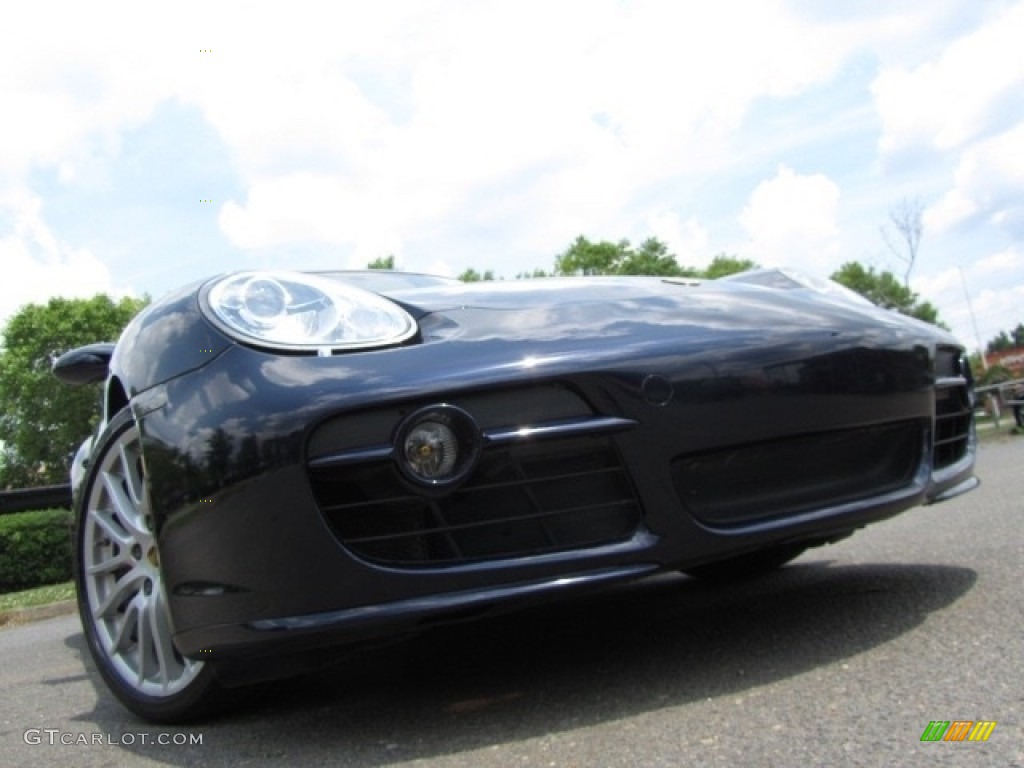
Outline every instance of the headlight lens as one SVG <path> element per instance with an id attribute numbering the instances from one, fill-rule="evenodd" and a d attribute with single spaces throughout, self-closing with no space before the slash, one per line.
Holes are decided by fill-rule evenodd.
<path id="1" fill-rule="evenodd" d="M 300 273 L 280 272 L 240 272 L 220 278 L 210 285 L 205 293 L 205 306 L 214 320 L 232 335 L 247 341 L 276 347 L 324 352 L 385 346 L 406 340 L 416 333 L 416 322 L 400 307 L 380 296 L 334 279 Z"/>

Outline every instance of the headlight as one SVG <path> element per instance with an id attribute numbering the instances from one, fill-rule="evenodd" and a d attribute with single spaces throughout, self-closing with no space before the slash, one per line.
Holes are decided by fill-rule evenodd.
<path id="1" fill-rule="evenodd" d="M 315 351 L 328 354 L 333 350 L 363 349 L 400 343 L 417 333 L 415 321 L 401 308 L 383 297 L 330 278 L 291 272 L 241 272 L 220 278 L 206 286 L 204 306 L 212 320 L 231 335 L 241 340 L 281 348 Z"/>

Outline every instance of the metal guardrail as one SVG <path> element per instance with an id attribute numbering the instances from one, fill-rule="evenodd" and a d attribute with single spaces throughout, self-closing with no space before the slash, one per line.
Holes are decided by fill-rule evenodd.
<path id="1" fill-rule="evenodd" d="M 1019 389 L 1024 389 L 1024 379 L 1016 379 L 999 383 L 975 387 L 975 394 L 983 394 L 998 391 L 1002 398 L 1006 390 L 1013 391 Z"/>
<path id="2" fill-rule="evenodd" d="M 1018 422 L 1019 413 L 1018 409 L 1024 407 L 1024 399 L 1020 399 L 1019 393 L 1024 391 L 1024 379 L 1016 379 L 1010 381 L 978 387 L 975 390 L 978 406 L 983 407 L 992 418 L 997 429 L 1001 429 L 1002 409 L 1008 407 L 1014 409 L 1014 421 Z"/>
<path id="3" fill-rule="evenodd" d="M 51 508 L 70 508 L 72 504 L 72 493 L 70 484 L 46 486 L 5 491 L 0 491 L 0 514 Z"/>

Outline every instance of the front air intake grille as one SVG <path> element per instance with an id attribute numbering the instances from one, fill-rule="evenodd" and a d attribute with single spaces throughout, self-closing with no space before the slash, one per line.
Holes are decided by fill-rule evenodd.
<path id="1" fill-rule="evenodd" d="M 936 357 L 935 423 L 935 434 L 933 450 L 933 466 L 937 470 L 952 466 L 967 456 L 970 449 L 970 438 L 973 415 L 972 400 L 972 378 L 968 364 L 960 349 L 955 348 L 939 348 Z"/>
<path id="2" fill-rule="evenodd" d="M 672 466 L 677 491 L 682 502 L 697 519 L 711 526 L 735 526 L 792 516 L 901 489 L 912 483 L 921 462 L 927 427 L 927 421 L 912 420 L 865 428 L 788 438 L 678 458 Z"/>
<path id="3" fill-rule="evenodd" d="M 640 524 L 640 506 L 610 437 L 590 436 L 486 449 L 469 482 L 448 495 L 432 498 L 411 489 L 390 461 L 310 470 L 316 499 L 334 535 L 350 551 L 368 560 L 390 564 L 419 565 L 466 562 L 485 559 L 524 556 L 611 543 L 629 538 Z"/>

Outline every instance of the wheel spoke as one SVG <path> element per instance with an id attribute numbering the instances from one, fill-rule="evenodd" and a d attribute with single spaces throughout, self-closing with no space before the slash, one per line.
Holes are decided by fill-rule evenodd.
<path id="1" fill-rule="evenodd" d="M 151 640 L 148 634 L 150 630 L 149 623 L 146 619 L 145 608 L 139 613 L 136 625 L 137 629 L 136 636 L 137 668 L 137 687 L 141 689 L 145 687 L 148 676 L 147 674 L 149 651 Z"/>
<path id="2" fill-rule="evenodd" d="M 98 561 L 87 567 L 86 573 L 93 577 L 99 574 L 110 573 L 125 567 L 131 567 L 132 563 L 132 559 L 130 553 L 127 548 L 121 547 L 117 554 L 105 559 Z"/>
<path id="3" fill-rule="evenodd" d="M 130 602 L 124 614 L 122 620 L 116 625 L 116 632 L 111 635 L 108 645 L 108 653 L 112 655 L 130 648 L 135 627 L 138 622 L 138 616 L 137 597 Z"/>
<path id="4" fill-rule="evenodd" d="M 109 592 L 93 610 L 93 617 L 98 620 L 109 617 L 112 610 L 116 610 L 127 599 L 139 591 L 146 576 L 139 567 L 133 569 L 114 581 Z"/>
<path id="5" fill-rule="evenodd" d="M 170 628 L 166 620 L 166 609 L 162 599 L 158 594 L 154 592 L 147 601 L 147 614 L 153 639 L 154 660 L 157 666 L 158 678 L 160 683 L 165 687 L 169 684 L 171 677 L 170 667 L 175 658 L 175 652 L 171 640 Z"/>
<path id="6" fill-rule="evenodd" d="M 138 510 L 142 505 L 145 495 L 144 486 L 139 468 L 139 457 L 134 449 L 130 450 L 128 445 L 120 445 L 120 460 L 128 493 L 135 509 Z"/>
<path id="7" fill-rule="evenodd" d="M 93 510 L 90 515 L 90 519 L 110 538 L 118 545 L 122 551 L 130 549 L 133 539 L 129 531 L 125 531 L 123 527 L 116 521 L 112 512 L 108 510 Z"/>
<path id="8" fill-rule="evenodd" d="M 118 518 L 131 535 L 144 535 L 148 533 L 142 525 L 139 519 L 139 512 L 137 507 L 123 487 L 123 476 L 107 472 L 103 474 L 104 486 L 114 506 Z"/>

